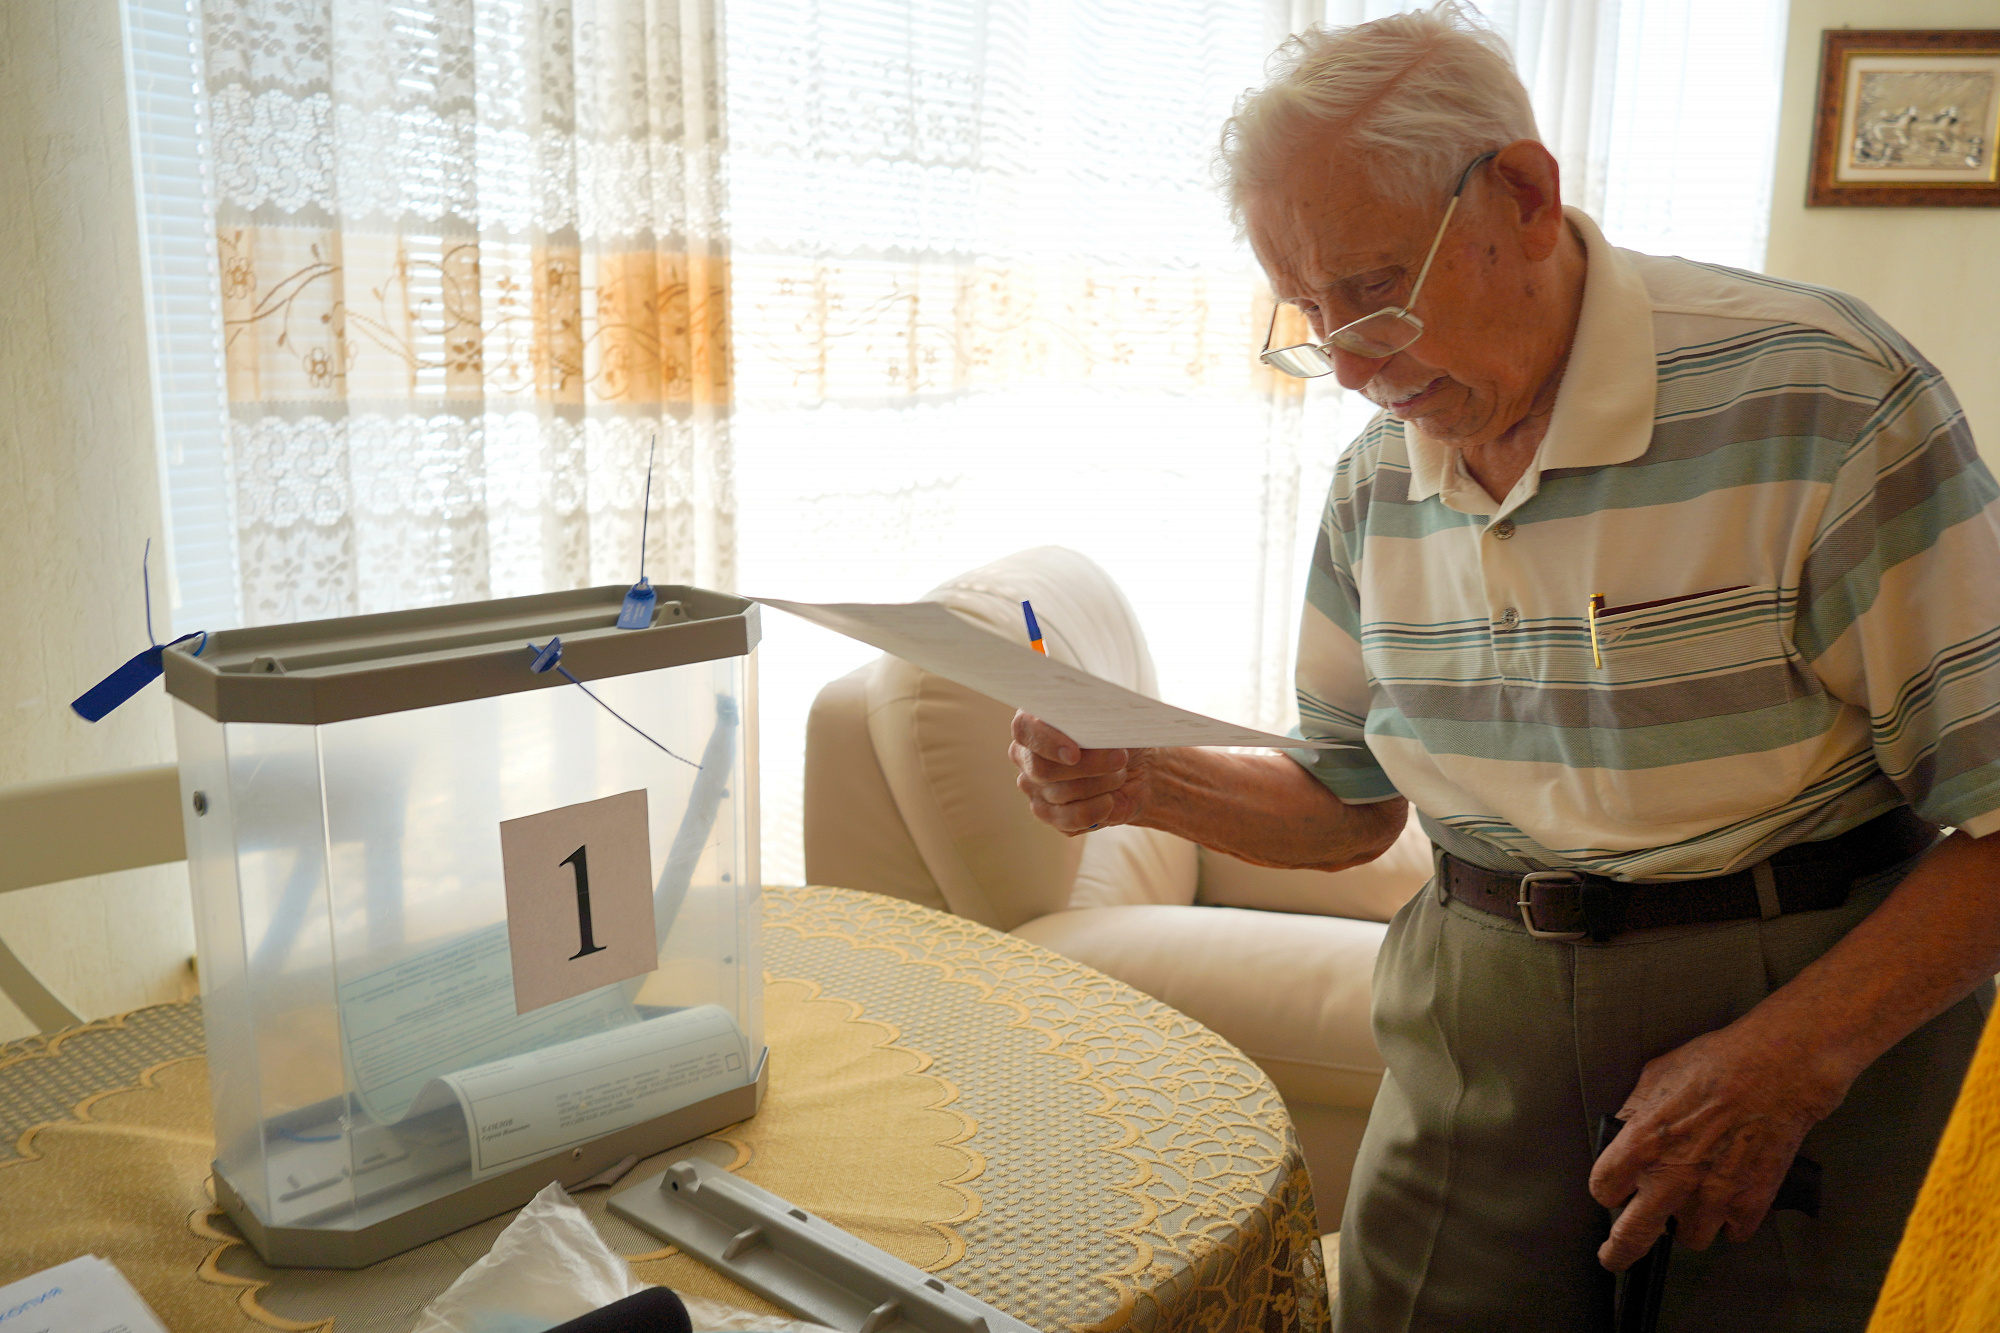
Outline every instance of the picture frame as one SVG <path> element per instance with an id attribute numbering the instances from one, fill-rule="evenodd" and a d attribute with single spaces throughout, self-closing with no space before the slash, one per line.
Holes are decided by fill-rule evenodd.
<path id="1" fill-rule="evenodd" d="M 1877 30 L 1835 29 L 1824 32 L 1807 206 L 1874 206 L 1879 207 L 2000 206 L 2000 29 L 1923 29 Z"/>

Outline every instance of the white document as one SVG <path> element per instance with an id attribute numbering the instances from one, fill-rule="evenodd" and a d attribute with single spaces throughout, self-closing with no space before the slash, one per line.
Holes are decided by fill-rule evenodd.
<path id="1" fill-rule="evenodd" d="M 345 1046 L 353 1089 L 372 1118 L 385 1124 L 403 1120 L 424 1085 L 445 1073 L 638 1022 L 638 1016 L 623 987 L 611 986 L 547 1005 L 526 1016 L 517 1015 L 508 927 L 504 920 L 340 986 L 339 997 Z"/>
<path id="2" fill-rule="evenodd" d="M 85 1255 L 0 1288 L 0 1333 L 168 1333 L 163 1324 L 127 1280 L 112 1264 L 94 1255 Z"/>
<path id="3" fill-rule="evenodd" d="M 877 648 L 1046 721 L 1088 749 L 1160 746 L 1258 746 L 1291 749 L 1360 748 L 1349 743 L 1281 736 L 1208 717 L 1158 701 L 1037 653 L 1023 641 L 1013 644 L 962 619 L 938 603 L 882 604 L 806 604 L 767 598 L 751 598 Z"/>
<path id="4" fill-rule="evenodd" d="M 453 1072 L 428 1083 L 409 1108 L 412 1118 L 457 1102 L 471 1134 L 473 1179 L 484 1179 L 554 1152 L 671 1112 L 744 1084 L 748 1079 L 742 1035 L 725 1009 L 707 1004 Z"/>

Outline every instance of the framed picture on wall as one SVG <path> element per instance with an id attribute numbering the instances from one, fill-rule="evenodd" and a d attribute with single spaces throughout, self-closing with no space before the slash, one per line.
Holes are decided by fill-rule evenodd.
<path id="1" fill-rule="evenodd" d="M 1825 31 L 1808 201 L 1809 206 L 2000 206 L 2000 30 L 1838 30 Z"/>

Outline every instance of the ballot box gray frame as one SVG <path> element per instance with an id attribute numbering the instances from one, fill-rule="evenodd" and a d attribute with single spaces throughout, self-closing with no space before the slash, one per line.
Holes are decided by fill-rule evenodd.
<path id="1" fill-rule="evenodd" d="M 658 585 L 654 624 L 648 629 L 622 630 L 615 625 L 628 589 L 622 584 L 370 615 L 224 631 L 171 645 L 163 656 L 167 692 L 215 721 L 319 725 L 570 684 L 559 671 L 531 672 L 527 643 L 562 637 L 561 666 L 586 681 L 750 654 L 761 638 L 760 607 L 747 599 L 681 585 Z"/>
<path id="2" fill-rule="evenodd" d="M 687 1159 L 616 1194 L 608 1203 L 609 1212 L 669 1242 L 749 1290 L 797 1315 L 842 1333 L 1038 1333 L 1031 1326 L 772 1193 L 702 1159 Z"/>
<path id="3" fill-rule="evenodd" d="M 360 1269 L 526 1204 L 550 1182 L 578 1185 L 630 1156 L 649 1157 L 756 1115 L 769 1085 L 769 1047 L 760 1052 L 755 1078 L 742 1086 L 426 1202 L 367 1222 L 368 1206 L 356 1211 L 354 1226 L 273 1226 L 265 1224 L 231 1186 L 219 1162 L 212 1163 L 217 1202 L 263 1259 L 273 1267 Z"/>

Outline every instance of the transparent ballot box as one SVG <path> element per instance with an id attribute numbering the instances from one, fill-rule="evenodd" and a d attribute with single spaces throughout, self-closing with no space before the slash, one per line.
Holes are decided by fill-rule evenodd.
<path id="1" fill-rule="evenodd" d="M 524 1203 L 552 1179 L 572 1183 L 751 1116 L 765 1086 L 759 942 L 753 650 L 760 634 L 755 604 L 695 588 L 659 587 L 649 628 L 617 628 L 624 588 L 606 588 L 222 633 L 168 650 L 165 675 L 174 706 L 215 1125 L 217 1196 L 254 1246 L 272 1264 L 357 1268 Z"/>

